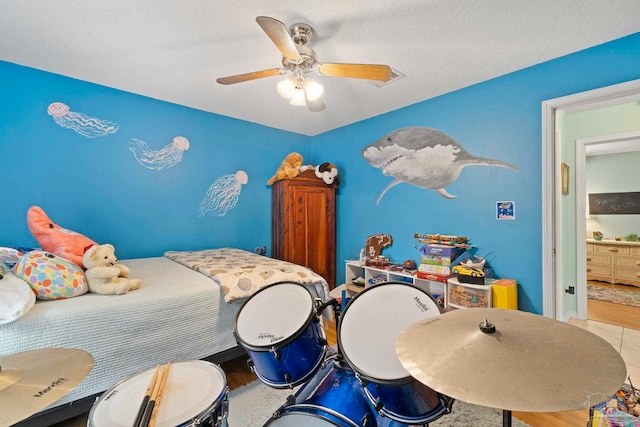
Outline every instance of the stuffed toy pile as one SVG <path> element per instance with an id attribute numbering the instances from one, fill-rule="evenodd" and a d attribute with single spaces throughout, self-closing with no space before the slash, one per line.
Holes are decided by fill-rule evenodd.
<path id="1" fill-rule="evenodd" d="M 296 152 L 292 152 L 286 156 L 277 170 L 275 175 L 268 180 L 266 184 L 271 185 L 275 182 L 287 178 L 293 178 L 297 177 L 301 173 L 308 169 L 313 169 L 313 166 L 307 165 L 303 165 L 303 156 Z"/>

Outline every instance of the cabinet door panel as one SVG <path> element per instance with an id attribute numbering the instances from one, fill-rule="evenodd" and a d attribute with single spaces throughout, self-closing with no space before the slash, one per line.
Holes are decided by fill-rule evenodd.
<path id="1" fill-rule="evenodd" d="M 273 188 L 272 235 L 273 256 L 280 259 L 308 267 L 327 280 L 331 289 L 335 284 L 335 188 L 326 185 L 322 180 L 317 178 L 312 170 L 311 174 L 305 173 L 296 179 L 287 179 L 275 183 Z"/>

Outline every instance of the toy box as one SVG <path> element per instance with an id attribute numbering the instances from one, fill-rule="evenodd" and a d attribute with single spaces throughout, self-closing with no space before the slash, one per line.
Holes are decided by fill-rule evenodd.
<path id="1" fill-rule="evenodd" d="M 517 310 L 518 308 L 517 285 L 517 281 L 512 279 L 500 279 L 492 283 L 492 295 L 493 307 L 498 308 L 512 309 Z"/>
<path id="2" fill-rule="evenodd" d="M 432 273 L 427 272 L 417 271 L 416 273 L 416 277 L 420 279 L 423 279 L 442 283 L 446 283 L 446 282 L 448 275 Z"/>
<path id="3" fill-rule="evenodd" d="M 445 275 L 445 276 L 450 274 L 450 268 L 447 266 L 440 266 L 425 264 L 421 264 L 417 267 L 419 272 L 428 273 L 432 274 Z"/>
<path id="4" fill-rule="evenodd" d="M 492 285 L 477 285 L 461 283 L 456 279 L 452 277 L 447 280 L 447 298 L 446 298 L 448 306 L 464 309 L 465 308 L 492 308 Z"/>
<path id="5" fill-rule="evenodd" d="M 421 258 L 421 264 L 425 264 L 441 266 L 449 266 L 453 262 L 461 255 L 465 252 L 464 248 L 455 247 L 444 245 L 429 244 L 423 246 L 420 248 Z"/>

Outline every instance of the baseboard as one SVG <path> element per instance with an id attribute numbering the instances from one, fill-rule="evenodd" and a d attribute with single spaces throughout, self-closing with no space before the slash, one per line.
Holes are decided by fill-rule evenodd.
<path id="1" fill-rule="evenodd" d="M 567 322 L 572 318 L 578 318 L 578 315 L 576 311 L 574 310 L 573 310 L 566 313 L 565 314 L 562 320 L 565 322 Z"/>

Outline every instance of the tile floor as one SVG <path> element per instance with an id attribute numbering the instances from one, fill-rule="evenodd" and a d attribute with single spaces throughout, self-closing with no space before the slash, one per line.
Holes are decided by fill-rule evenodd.
<path id="1" fill-rule="evenodd" d="M 592 320 L 580 320 L 573 318 L 568 322 L 587 330 L 604 339 L 608 342 L 620 353 L 624 360 L 627 367 L 628 374 L 635 385 L 640 384 L 640 331 L 600 322 Z"/>

